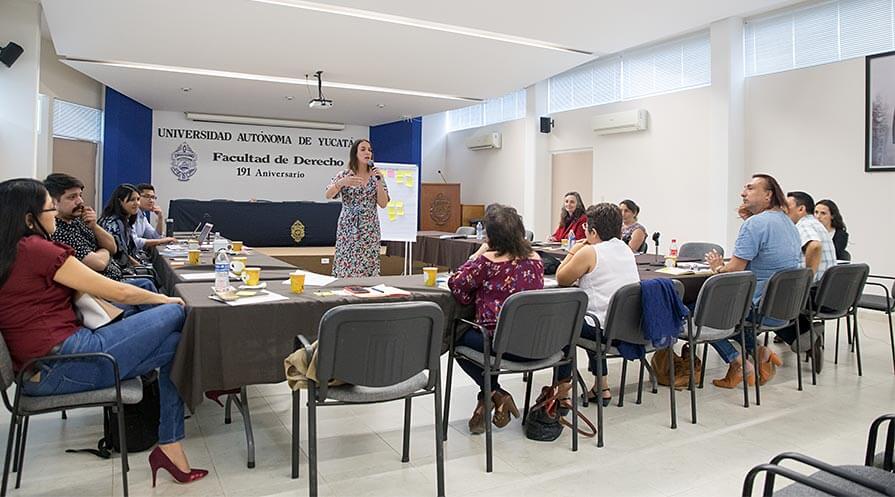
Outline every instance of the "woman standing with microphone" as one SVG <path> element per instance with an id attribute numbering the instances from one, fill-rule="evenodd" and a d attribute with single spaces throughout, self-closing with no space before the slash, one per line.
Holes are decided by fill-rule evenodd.
<path id="1" fill-rule="evenodd" d="M 381 172 L 372 164 L 373 152 L 371 142 L 366 139 L 358 139 L 350 148 L 349 168 L 338 173 L 332 180 L 325 193 L 327 200 L 341 196 L 342 210 L 338 220 L 333 270 L 332 275 L 339 278 L 380 276 L 380 228 L 377 207 L 385 208 L 389 200 L 388 190 Z"/>

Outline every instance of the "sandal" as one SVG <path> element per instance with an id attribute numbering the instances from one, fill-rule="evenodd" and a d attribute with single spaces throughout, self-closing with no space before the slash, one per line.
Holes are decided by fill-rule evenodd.
<path id="1" fill-rule="evenodd" d="M 601 389 L 600 393 L 595 392 L 592 387 L 584 394 L 581 396 L 587 395 L 587 402 L 590 403 L 601 401 L 603 407 L 608 407 L 612 399 L 610 387 L 606 387 Z M 601 394 L 604 392 L 610 392 L 610 396 L 606 397 Z"/>
<path id="2" fill-rule="evenodd" d="M 492 421 L 495 426 L 502 428 L 510 423 L 510 415 L 516 418 L 520 418 L 520 413 L 511 395 L 501 391 L 497 391 L 493 393 L 492 398 L 494 405 L 494 413 Z"/>

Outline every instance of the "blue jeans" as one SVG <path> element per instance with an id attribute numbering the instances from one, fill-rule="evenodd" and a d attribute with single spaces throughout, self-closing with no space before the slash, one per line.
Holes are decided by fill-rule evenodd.
<path id="1" fill-rule="evenodd" d="M 602 334 L 602 330 L 599 322 L 594 322 L 595 326 L 591 326 L 586 319 L 583 322 L 580 337 L 587 340 L 596 341 L 599 333 L 601 341 L 605 344 L 605 338 Z M 554 382 L 566 379 L 571 378 L 572 374 L 572 368 L 571 364 L 555 367 Z M 588 369 L 595 377 L 597 373 L 596 362 L 596 352 L 586 350 L 589 358 Z M 608 364 L 605 357 L 602 358 L 602 377 L 607 375 Z"/>
<path id="2" fill-rule="evenodd" d="M 131 278 L 127 279 L 124 279 L 120 282 L 131 285 L 154 293 L 158 293 L 157 288 L 152 280 L 148 278 Z"/>
<path id="3" fill-rule="evenodd" d="M 159 368 L 160 413 L 159 444 L 174 443 L 184 438 L 184 405 L 170 377 L 173 358 L 180 338 L 186 312 L 177 304 L 168 304 L 156 306 L 130 306 L 125 310 L 123 319 L 95 330 L 81 328 L 62 343 L 60 355 L 103 352 L 113 356 L 118 364 L 121 379 L 131 379 Z M 34 396 L 74 393 L 114 386 L 114 373 L 110 362 L 100 359 L 87 359 L 66 361 L 50 361 L 41 365 L 41 378 L 39 382 L 25 382 L 23 393 Z"/>
<path id="4" fill-rule="evenodd" d="M 710 345 L 717 351 L 724 361 L 728 364 L 737 359 L 740 353 L 734 347 L 732 343 L 739 343 L 739 335 L 730 339 L 726 339 L 710 342 Z M 750 311 L 746 318 L 745 343 L 748 351 L 754 350 L 755 346 L 755 337 L 751 327 L 755 318 Z M 778 326 L 786 322 L 771 318 L 763 318 L 762 323 L 766 326 Z"/>

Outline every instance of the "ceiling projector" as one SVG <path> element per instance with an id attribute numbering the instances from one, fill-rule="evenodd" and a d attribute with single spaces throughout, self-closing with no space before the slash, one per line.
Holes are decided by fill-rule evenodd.
<path id="1" fill-rule="evenodd" d="M 318 93 L 318 97 L 313 99 L 309 100 L 308 104 L 309 108 L 314 109 L 329 109 L 333 107 L 333 100 L 324 98 L 322 87 L 322 71 L 318 71 L 314 74 L 317 80 Z"/>
<path id="2" fill-rule="evenodd" d="M 314 109 L 328 109 L 333 107 L 333 101 L 329 99 L 319 98 L 314 98 L 316 99 L 311 99 L 308 103 L 309 108 Z"/>

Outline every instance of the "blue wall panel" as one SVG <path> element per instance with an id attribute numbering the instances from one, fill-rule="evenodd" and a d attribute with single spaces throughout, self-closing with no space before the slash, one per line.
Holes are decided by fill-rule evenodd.
<path id="1" fill-rule="evenodd" d="M 107 86 L 105 94 L 102 176 L 102 194 L 101 201 L 103 206 L 116 186 L 122 183 L 136 183 L 151 182 L 151 172 L 152 110 L 136 101 Z"/>

